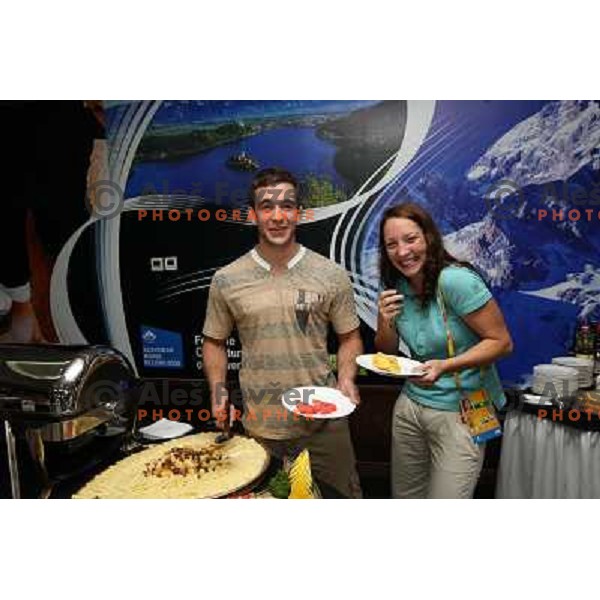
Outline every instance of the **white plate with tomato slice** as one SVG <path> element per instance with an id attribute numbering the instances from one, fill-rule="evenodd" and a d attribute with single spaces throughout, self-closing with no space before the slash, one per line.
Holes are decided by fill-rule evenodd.
<path id="1" fill-rule="evenodd" d="M 352 401 L 339 390 L 330 387 L 308 386 L 303 387 L 299 387 L 288 390 L 282 395 L 281 400 L 282 404 L 286 409 L 295 414 L 308 419 L 334 419 L 347 416 L 355 410 L 356 406 Z"/>

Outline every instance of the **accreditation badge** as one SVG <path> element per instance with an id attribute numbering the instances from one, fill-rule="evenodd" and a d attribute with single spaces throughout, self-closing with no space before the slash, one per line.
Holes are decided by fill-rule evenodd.
<path id="1" fill-rule="evenodd" d="M 461 400 L 460 405 L 461 418 L 468 428 L 473 440 L 477 444 L 481 444 L 502 435 L 501 426 L 492 403 L 487 393 L 483 388 L 478 390 L 464 394 Z"/>

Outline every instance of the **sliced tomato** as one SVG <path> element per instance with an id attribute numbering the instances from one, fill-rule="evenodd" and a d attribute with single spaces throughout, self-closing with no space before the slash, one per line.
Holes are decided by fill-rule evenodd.
<path id="1" fill-rule="evenodd" d="M 303 403 L 299 404 L 296 408 L 296 413 L 305 416 L 311 416 L 317 414 L 327 414 L 335 412 L 337 410 L 337 406 L 333 403 L 315 399 L 311 404 L 307 404 Z"/>
<path id="2" fill-rule="evenodd" d="M 323 401 L 317 399 L 312 401 L 312 405 L 314 408 L 316 413 L 321 414 L 328 414 L 336 411 L 338 409 L 334 403 Z"/>

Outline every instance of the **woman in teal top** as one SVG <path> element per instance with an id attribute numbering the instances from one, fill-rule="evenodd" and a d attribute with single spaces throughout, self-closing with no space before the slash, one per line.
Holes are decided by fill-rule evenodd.
<path id="1" fill-rule="evenodd" d="M 404 203 L 387 209 L 380 224 L 380 267 L 384 290 L 379 297 L 378 323 L 375 344 L 378 350 L 390 354 L 397 354 L 400 337 L 407 346 L 413 358 L 425 363 L 423 376 L 409 378 L 395 405 L 392 429 L 392 494 L 399 498 L 466 498 L 472 496 L 483 461 L 484 445 L 476 445 L 460 416 L 459 403 L 462 394 L 484 388 L 498 408 L 506 402 L 494 362 L 512 351 L 512 341 L 500 309 L 482 279 L 469 264 L 458 261 L 445 250 L 439 231 L 430 215 L 415 203 Z M 449 356 L 447 329 L 454 344 L 453 355 Z M 440 306 L 440 294 L 447 314 L 447 327 Z"/>

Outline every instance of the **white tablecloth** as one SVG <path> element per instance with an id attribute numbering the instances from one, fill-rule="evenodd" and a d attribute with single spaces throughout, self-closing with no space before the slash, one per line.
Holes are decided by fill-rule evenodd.
<path id="1" fill-rule="evenodd" d="M 507 417 L 504 424 L 504 432 L 496 493 L 497 498 L 600 498 L 600 432 L 582 430 L 541 419 L 531 414 L 512 412 Z"/>

